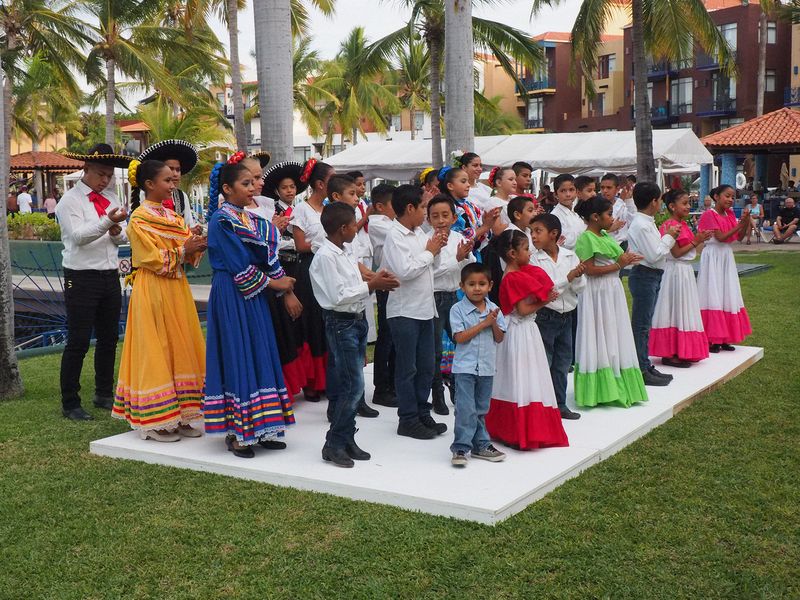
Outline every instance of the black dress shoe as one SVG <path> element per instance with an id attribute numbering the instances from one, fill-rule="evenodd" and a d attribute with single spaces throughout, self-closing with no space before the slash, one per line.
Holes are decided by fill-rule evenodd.
<path id="1" fill-rule="evenodd" d="M 93 403 L 95 407 L 108 410 L 112 410 L 114 405 L 114 397 L 105 397 L 95 396 Z"/>
<path id="2" fill-rule="evenodd" d="M 436 431 L 428 427 L 418 420 L 408 422 L 400 423 L 397 430 L 397 435 L 409 437 L 416 439 L 432 439 L 438 436 Z"/>
<path id="3" fill-rule="evenodd" d="M 423 425 L 436 432 L 437 435 L 444 434 L 447 430 L 447 425 L 443 423 L 438 423 L 429 415 L 424 415 L 426 416 L 420 417 L 420 421 Z"/>
<path id="4" fill-rule="evenodd" d="M 727 344 L 721 344 L 721 350 L 726 351 L 735 351 L 736 349 L 734 346 L 726 343 Z"/>
<path id="5" fill-rule="evenodd" d="M 312 402 L 319 402 L 321 399 L 321 393 L 315 390 L 304 388 L 303 392 L 305 400 Z"/>
<path id="6" fill-rule="evenodd" d="M 682 360 L 675 358 L 662 358 L 661 362 L 663 365 L 668 366 L 679 368 L 690 368 L 692 363 L 687 361 Z"/>
<path id="7" fill-rule="evenodd" d="M 562 419 L 567 420 L 577 420 L 581 418 L 581 415 L 578 413 L 570 410 L 568 407 L 564 406 L 559 408 L 560 415 Z"/>
<path id="8" fill-rule="evenodd" d="M 366 402 L 363 401 L 359 403 L 357 410 L 357 415 L 362 417 L 369 418 L 374 418 L 378 417 L 380 413 L 376 410 L 368 406 Z"/>
<path id="9" fill-rule="evenodd" d="M 287 446 L 285 442 L 274 440 L 263 440 L 258 442 L 258 445 L 266 449 L 271 450 L 281 450 L 286 449 Z"/>
<path id="10" fill-rule="evenodd" d="M 449 415 L 449 410 L 445 403 L 444 390 L 442 389 L 437 390 L 432 390 L 433 410 L 436 414 L 441 415 Z"/>
<path id="11" fill-rule="evenodd" d="M 709 352 L 712 353 L 719 353 L 722 347 L 718 344 L 711 344 L 709 347 Z"/>
<path id="12" fill-rule="evenodd" d="M 397 408 L 398 404 L 394 393 L 390 391 L 384 391 L 378 392 L 376 391 L 373 396 L 372 401 L 373 404 L 384 406 L 390 408 Z"/>
<path id="13" fill-rule="evenodd" d="M 650 370 L 645 370 L 641 372 L 645 386 L 665 386 L 669 385 L 670 381 L 666 378 L 660 377 L 654 374 Z"/>
<path id="14" fill-rule="evenodd" d="M 328 446 L 324 446 L 322 450 L 322 457 L 324 461 L 334 463 L 334 465 L 345 468 L 352 468 L 354 464 L 353 460 L 348 454 L 344 448 L 332 448 Z"/>
<path id="15" fill-rule="evenodd" d="M 235 437 L 226 437 L 226 444 L 228 451 L 231 451 L 236 457 L 245 458 L 255 458 L 255 452 L 251 446 L 242 447 L 238 448 L 234 447 Z"/>
<path id="16" fill-rule="evenodd" d="M 648 370 L 650 373 L 656 376 L 664 379 L 668 381 L 668 382 L 673 380 L 673 376 L 672 375 L 663 373 L 655 369 L 656 368 L 652 365 L 651 365 Z"/>
<path id="17" fill-rule="evenodd" d="M 77 421 L 89 421 L 94 419 L 94 417 L 79 406 L 79 407 L 73 409 L 67 410 L 62 410 L 62 415 L 66 418 L 70 420 Z"/>
<path id="18" fill-rule="evenodd" d="M 369 453 L 361 449 L 354 441 L 346 445 L 345 450 L 347 454 L 351 459 L 356 460 L 363 461 L 370 460 L 371 456 Z"/>

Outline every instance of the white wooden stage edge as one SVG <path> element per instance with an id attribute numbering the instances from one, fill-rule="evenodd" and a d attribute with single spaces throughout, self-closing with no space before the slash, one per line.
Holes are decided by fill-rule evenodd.
<path id="1" fill-rule="evenodd" d="M 358 444 L 373 454 L 370 461 L 357 463 L 353 469 L 339 469 L 321 460 L 320 452 L 327 426 L 324 403 L 309 403 L 300 399 L 296 404 L 297 423 L 286 434 L 287 450 L 270 452 L 257 447 L 254 459 L 240 459 L 225 450 L 221 437 L 186 438 L 176 443 L 143 442 L 134 431 L 91 442 L 90 452 L 99 455 L 202 471 L 371 502 L 492 525 L 509 518 L 582 471 L 603 460 L 670 419 L 704 393 L 729 381 L 763 357 L 763 348 L 741 346 L 734 351 L 716 354 L 689 369 L 659 368 L 676 376 L 668 387 L 648 388 L 650 401 L 630 408 L 602 407 L 581 411 L 581 420 L 564 422 L 571 446 L 524 452 L 501 447 L 509 456 L 502 464 L 471 459 L 466 469 L 455 469 L 449 464 L 449 446 L 452 441 L 453 415 L 439 418 L 448 424 L 448 432 L 434 440 L 420 441 L 396 436 L 396 411 L 380 407 L 380 418 L 359 420 Z M 372 365 L 366 366 L 367 398 L 371 397 Z M 573 407 L 570 377 L 568 401 Z"/>

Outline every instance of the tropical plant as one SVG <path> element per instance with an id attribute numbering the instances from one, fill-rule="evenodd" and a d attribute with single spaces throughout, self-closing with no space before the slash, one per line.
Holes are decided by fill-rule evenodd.
<path id="1" fill-rule="evenodd" d="M 498 135 L 506 135 L 514 133 L 520 130 L 521 128 L 519 119 L 512 115 L 504 112 L 500 104 L 504 98 L 502 95 L 487 98 L 480 94 L 475 94 L 474 131 L 477 136 Z"/>
<path id="2" fill-rule="evenodd" d="M 421 112 L 430 113 L 430 57 L 425 45 L 418 41 L 411 39 L 408 43 L 397 55 L 398 68 L 389 73 L 389 82 L 395 86 L 402 108 L 409 111 L 411 124 L 411 139 L 416 139 L 416 115 Z"/>
<path id="3" fill-rule="evenodd" d="M 67 134 L 67 149 L 72 152 L 79 153 L 86 153 L 92 147 L 99 143 L 104 142 L 105 136 L 105 122 L 104 115 L 95 111 L 79 113 L 78 118 L 80 125 L 78 129 L 72 132 Z M 118 129 L 115 129 L 115 146 L 121 143 L 121 135 Z"/>
<path id="4" fill-rule="evenodd" d="M 632 53 L 634 77 L 634 100 L 637 159 L 637 175 L 640 180 L 654 181 L 656 177 L 649 104 L 647 93 L 647 71 L 646 58 L 648 54 L 659 59 L 678 60 L 688 57 L 697 43 L 706 53 L 716 56 L 723 71 L 730 76 L 736 73 L 735 57 L 709 14 L 702 0 L 624 0 L 631 15 Z M 573 68 L 580 74 L 594 73 L 597 68 L 599 47 L 613 6 L 621 4 L 620 0 L 583 0 L 571 33 Z M 560 5 L 565 0 L 532 0 L 532 15 L 542 8 Z M 594 93 L 593 77 L 584 77 L 587 92 L 591 97 Z"/>
<path id="5" fill-rule="evenodd" d="M 61 241 L 60 227 L 54 219 L 49 218 L 46 214 L 38 212 L 24 214 L 16 213 L 10 217 L 8 223 L 9 235 L 10 239 L 40 240 L 43 241 Z"/>
<path id="6" fill-rule="evenodd" d="M 442 76 L 442 60 L 445 44 L 444 0 L 401 0 L 402 4 L 411 9 L 411 17 L 406 25 L 372 44 L 369 52 L 390 58 L 412 38 L 423 40 L 427 47 L 430 59 L 430 87 L 432 162 L 437 167 L 442 165 L 441 140 L 441 115 L 442 101 L 440 91 Z M 516 68 L 517 64 L 532 70 L 543 64 L 544 58 L 542 50 L 524 31 L 491 20 L 471 17 L 474 51 L 491 53 L 500 64 L 504 71 L 522 88 Z M 498 0 L 474 0 L 483 4 L 499 3 Z M 464 114 L 456 107 L 452 110 L 456 114 Z"/>

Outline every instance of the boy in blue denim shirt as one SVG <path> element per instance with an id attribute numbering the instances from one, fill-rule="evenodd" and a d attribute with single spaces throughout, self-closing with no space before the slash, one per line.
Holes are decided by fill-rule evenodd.
<path id="1" fill-rule="evenodd" d="M 460 288 L 466 296 L 453 306 L 450 312 L 450 322 L 456 347 L 452 370 L 455 381 L 455 439 L 450 448 L 452 453 L 451 464 L 457 467 L 466 467 L 468 451 L 475 458 L 496 462 L 504 460 L 506 456 L 492 445 L 485 424 L 485 417 L 489 409 L 495 368 L 496 344 L 502 342 L 506 328 L 505 320 L 498 307 L 487 298 L 492 286 L 489 270 L 484 264 L 472 263 L 462 268 Z"/>

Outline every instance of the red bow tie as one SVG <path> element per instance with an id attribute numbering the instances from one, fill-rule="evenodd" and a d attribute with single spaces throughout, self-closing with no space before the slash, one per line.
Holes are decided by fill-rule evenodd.
<path id="1" fill-rule="evenodd" d="M 94 205 L 94 207 L 98 215 L 98 217 L 102 217 L 106 215 L 106 209 L 110 206 L 110 201 L 106 198 L 97 192 L 91 191 L 89 194 L 89 199 Z"/>
<path id="2" fill-rule="evenodd" d="M 169 198 L 162 201 L 162 206 L 167 209 L 173 210 L 174 212 L 175 208 L 175 204 L 173 198 Z"/>

